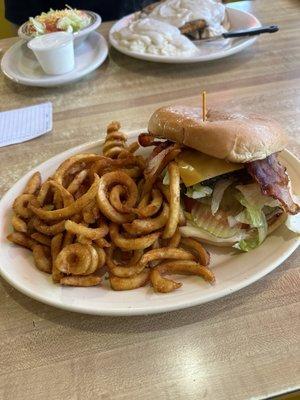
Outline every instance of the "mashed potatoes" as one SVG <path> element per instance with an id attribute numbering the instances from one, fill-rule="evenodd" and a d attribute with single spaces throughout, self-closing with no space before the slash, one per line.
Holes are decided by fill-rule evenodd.
<path id="1" fill-rule="evenodd" d="M 144 18 L 132 22 L 127 26 L 118 31 L 113 34 L 114 38 L 118 41 L 119 45 L 131 51 L 142 53 L 147 53 L 157 55 L 171 56 L 182 55 L 189 55 L 197 51 L 196 46 L 187 38 L 181 34 L 178 28 L 167 23 L 150 18 Z"/>
<path id="2" fill-rule="evenodd" d="M 149 15 L 149 17 L 165 22 L 177 27 L 182 27 L 185 23 L 199 19 L 202 19 L 206 21 L 207 27 L 204 31 L 203 37 L 208 37 L 220 35 L 226 31 L 222 24 L 225 19 L 225 6 L 221 3 L 215 0 L 167 0 L 158 4 Z"/>

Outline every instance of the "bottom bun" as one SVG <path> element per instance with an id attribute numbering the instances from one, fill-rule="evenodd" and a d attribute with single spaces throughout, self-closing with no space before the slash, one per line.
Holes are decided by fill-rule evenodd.
<path id="1" fill-rule="evenodd" d="M 212 245 L 220 247 L 231 247 L 242 239 L 236 236 L 231 238 L 226 239 L 218 238 L 214 236 L 209 233 L 195 227 L 189 226 L 184 226 L 180 227 L 180 231 L 184 237 L 185 236 L 192 237 L 198 239 L 203 243 Z M 284 212 L 272 220 L 272 223 L 268 227 L 268 232 L 267 237 L 272 233 L 280 226 L 285 222 L 287 218 L 287 214 Z"/>

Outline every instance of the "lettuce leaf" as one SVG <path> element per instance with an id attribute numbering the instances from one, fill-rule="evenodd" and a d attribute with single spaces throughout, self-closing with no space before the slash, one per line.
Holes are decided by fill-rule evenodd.
<path id="1" fill-rule="evenodd" d="M 261 226 L 257 227 L 256 229 L 252 231 L 249 238 L 240 240 L 240 241 L 233 246 L 233 247 L 243 251 L 246 252 L 250 250 L 254 249 L 260 245 L 265 239 L 267 235 L 268 231 L 268 225 L 264 213 L 262 212 Z"/>
<path id="2" fill-rule="evenodd" d="M 257 207 L 261 208 L 264 206 L 275 207 L 280 205 L 278 201 L 269 196 L 263 195 L 261 192 L 260 186 L 256 183 L 250 183 L 252 184 L 242 185 L 237 185 L 236 187 L 246 200 L 249 205 L 253 207 Z"/>
<path id="3" fill-rule="evenodd" d="M 227 217 L 229 225 L 230 226 L 232 227 L 239 223 L 245 224 L 249 224 L 248 216 L 247 216 L 245 208 L 244 210 L 240 212 L 240 213 L 235 216 L 229 216 Z"/>
<path id="4" fill-rule="evenodd" d="M 258 184 L 254 183 L 247 185 L 239 185 L 235 187 L 241 192 L 236 194 L 236 197 L 245 208 L 244 214 L 240 216 L 246 221 L 247 221 L 251 228 L 256 228 L 251 236 L 247 239 L 242 240 L 233 246 L 243 251 L 248 251 L 253 249 L 259 246 L 265 239 L 267 235 L 268 230 L 268 226 L 266 218 L 262 208 L 266 205 L 275 207 L 278 205 L 277 201 L 267 196 L 262 195 Z"/>
<path id="5" fill-rule="evenodd" d="M 30 24 L 31 23 L 35 30 L 37 35 L 42 34 L 44 34 L 46 31 L 45 25 L 42 23 L 36 20 L 35 18 L 31 17 L 29 19 Z"/>
<path id="6" fill-rule="evenodd" d="M 234 179 L 223 179 L 218 181 L 217 181 L 214 188 L 212 196 L 211 209 L 212 214 L 215 215 L 218 210 L 225 191 L 232 183 Z"/>
<path id="7" fill-rule="evenodd" d="M 211 195 L 213 191 L 209 186 L 204 186 L 199 183 L 198 184 L 188 187 L 186 192 L 186 196 L 194 199 L 198 199 L 206 197 Z"/>

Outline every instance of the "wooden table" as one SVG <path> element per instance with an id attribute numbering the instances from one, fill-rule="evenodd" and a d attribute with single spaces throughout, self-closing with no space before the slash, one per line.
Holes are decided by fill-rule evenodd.
<path id="1" fill-rule="evenodd" d="M 299 388 L 300 378 L 299 318 L 300 256 L 299 250 L 278 268 L 260 281 L 228 297 L 208 304 L 169 314 L 129 318 L 115 318 L 81 315 L 52 308 L 25 297 L 1 279 L 0 287 L 0 398 L 4 400 L 125 399 L 196 399 L 229 400 L 259 399 Z M 252 10 L 263 23 L 278 23 L 281 29 L 278 34 L 262 36 L 254 46 L 239 54 L 217 62 L 188 65 L 163 65 L 138 61 L 112 51 L 110 57 L 99 70 L 77 83 L 69 86 L 47 89 L 19 86 L 0 76 L 0 109 L 4 110 L 52 100 L 54 109 L 54 127 L 52 133 L 30 142 L 0 149 L 1 181 L 1 195 L 28 170 L 54 155 L 73 146 L 102 137 L 107 123 L 113 119 L 120 120 L 125 131 L 144 128 L 150 115 L 157 107 L 171 103 L 198 104 L 200 90 L 207 89 L 209 104 L 219 106 L 225 105 L 233 110 L 256 111 L 272 115 L 284 125 L 291 137 L 289 148 L 300 157 L 300 3 L 296 0 L 265 1 L 244 2 L 242 6 Z M 7 49 L 16 39 L 0 40 L 0 48 Z M 107 34 L 110 24 L 102 24 L 101 32 Z"/>

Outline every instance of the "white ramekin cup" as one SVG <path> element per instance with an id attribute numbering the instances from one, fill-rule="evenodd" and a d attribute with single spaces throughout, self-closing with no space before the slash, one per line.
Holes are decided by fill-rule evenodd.
<path id="1" fill-rule="evenodd" d="M 36 37 L 28 42 L 28 46 L 34 53 L 42 68 L 46 74 L 53 75 L 65 74 L 74 69 L 75 62 L 74 59 L 74 39 L 72 33 L 62 32 L 55 32 Z"/>

